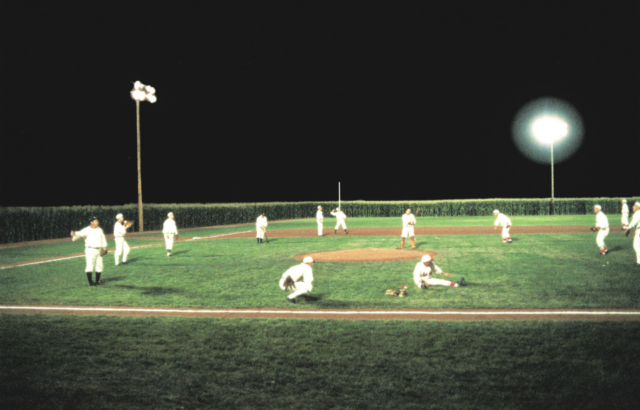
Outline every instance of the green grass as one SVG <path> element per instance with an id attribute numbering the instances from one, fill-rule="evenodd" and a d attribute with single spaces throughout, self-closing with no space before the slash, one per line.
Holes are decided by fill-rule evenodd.
<path id="1" fill-rule="evenodd" d="M 85 317 L 0 315 L 2 342 L 0 353 L 0 407 L 4 409 L 213 409 L 401 409 L 636 409 L 640 407 L 640 367 L 640 322 L 471 322 L 283 320 Z"/>
<path id="2" fill-rule="evenodd" d="M 639 285 L 631 241 L 620 232 L 613 232 L 607 239 L 611 254 L 599 257 L 593 234 L 514 235 L 514 244 L 503 245 L 499 235 L 437 236 L 418 236 L 418 250 L 437 252 L 436 264 L 451 274 L 454 282 L 464 277 L 470 286 L 459 288 L 434 286 L 422 292 L 412 282 L 412 271 L 418 260 L 372 263 L 339 263 L 319 262 L 314 265 L 314 300 L 288 305 L 277 281 L 285 270 L 301 261 L 292 258 L 298 254 L 342 249 L 375 248 L 396 248 L 399 244 L 398 237 L 357 237 L 337 236 L 297 238 L 272 238 L 268 245 L 257 245 L 254 238 L 178 242 L 175 247 L 173 258 L 166 258 L 163 244 L 133 250 L 129 257 L 131 264 L 113 267 L 113 252 L 105 257 L 105 269 L 102 278 L 106 285 L 102 287 L 88 287 L 84 273 L 84 257 L 0 270 L 0 304 L 47 304 L 232 308 L 281 307 L 298 309 L 331 308 L 439 309 L 444 308 L 640 308 Z M 411 285 L 408 299 L 384 296 L 385 290 L 404 284 Z"/>

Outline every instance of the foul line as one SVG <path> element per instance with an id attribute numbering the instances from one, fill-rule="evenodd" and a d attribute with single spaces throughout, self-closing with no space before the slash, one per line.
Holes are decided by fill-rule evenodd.
<path id="1" fill-rule="evenodd" d="M 98 308 L 76 307 L 52 307 L 30 306 L 0 306 L 0 309 L 9 310 L 49 310 L 72 311 L 117 312 L 136 312 L 147 313 L 151 312 L 160 313 L 208 313 L 245 314 L 249 313 L 256 314 L 303 314 L 320 315 L 435 315 L 466 315 L 470 316 L 487 315 L 582 315 L 586 316 L 599 315 L 640 315 L 640 311 L 336 311 L 318 310 L 314 311 L 280 310 L 263 310 L 207 309 L 198 310 L 180 309 L 159 309 L 137 308 Z"/>

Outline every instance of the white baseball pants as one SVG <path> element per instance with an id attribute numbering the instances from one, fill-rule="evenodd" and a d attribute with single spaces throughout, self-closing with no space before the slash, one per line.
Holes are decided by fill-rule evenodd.
<path id="1" fill-rule="evenodd" d="M 623 213 L 622 215 L 621 222 L 623 226 L 626 230 L 626 226 L 627 228 L 629 224 L 629 214 L 627 213 Z"/>
<path id="2" fill-rule="evenodd" d="M 412 226 L 403 227 L 403 228 L 401 236 L 402 238 L 406 238 L 407 236 L 412 237 L 414 237 L 414 227 Z"/>
<path id="3" fill-rule="evenodd" d="M 505 226 L 503 226 L 502 233 L 503 242 L 511 239 L 509 231 L 510 231 L 510 225 L 509 227 Z"/>
<path id="4" fill-rule="evenodd" d="M 255 237 L 262 239 L 264 239 L 264 236 L 265 230 L 264 230 L 261 228 L 257 228 L 257 236 Z"/>
<path id="5" fill-rule="evenodd" d="M 126 262 L 127 258 L 127 256 L 130 252 L 130 248 L 127 243 L 124 237 L 115 237 L 116 248 L 115 253 L 115 264 L 118 265 L 120 259 L 120 255 L 124 255 L 122 257 L 122 262 Z"/>
<path id="6" fill-rule="evenodd" d="M 288 296 L 289 299 L 292 299 L 303 294 L 310 292 L 312 289 L 312 285 L 311 283 L 299 282 L 295 282 L 295 291 Z M 286 290 L 284 286 L 284 284 L 285 278 L 281 278 L 279 285 L 282 290 Z"/>
<path id="7" fill-rule="evenodd" d="M 635 231 L 633 246 L 636 253 L 637 261 L 638 264 L 640 264 L 640 229 Z"/>
<path id="8" fill-rule="evenodd" d="M 171 233 L 165 233 L 164 235 L 166 244 L 166 248 L 168 251 L 172 250 L 174 239 L 175 234 Z"/>
<path id="9" fill-rule="evenodd" d="M 322 236 L 323 232 L 323 221 L 321 220 L 317 220 L 318 228 L 318 235 L 321 236 Z"/>
<path id="10" fill-rule="evenodd" d="M 431 279 L 427 279 L 426 281 L 430 286 L 433 285 L 452 286 L 452 282 L 450 281 L 445 280 L 441 279 L 429 278 Z M 417 282 L 416 284 L 419 288 L 420 286 L 420 282 Z"/>
<path id="11" fill-rule="evenodd" d="M 338 220 L 336 225 L 335 230 L 337 230 L 339 226 L 342 226 L 345 231 L 347 229 L 346 226 L 346 225 L 344 220 Z"/>
<path id="12" fill-rule="evenodd" d="M 85 250 L 86 268 L 84 272 L 91 273 L 95 270 L 97 272 L 103 272 L 103 258 L 100 254 L 100 249 L 90 248 L 86 247 Z"/>
<path id="13" fill-rule="evenodd" d="M 607 227 L 607 228 L 599 230 L 597 235 L 596 238 L 596 242 L 599 248 L 601 249 L 605 247 L 605 243 L 604 241 L 607 236 L 608 236 L 609 232 L 609 227 Z"/>

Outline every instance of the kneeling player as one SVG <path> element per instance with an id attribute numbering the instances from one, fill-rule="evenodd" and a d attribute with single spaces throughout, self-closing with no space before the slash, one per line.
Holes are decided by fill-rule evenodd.
<path id="1" fill-rule="evenodd" d="M 294 292 L 287 296 L 287 302 L 296 303 L 296 297 L 309 292 L 312 290 L 313 273 L 312 272 L 313 260 L 309 255 L 303 259 L 303 263 L 294 266 L 288 269 L 282 276 L 279 283 L 280 288 L 285 291 Z"/>
<path id="2" fill-rule="evenodd" d="M 447 277 L 451 277 L 451 274 L 442 271 L 439 267 L 435 265 L 432 258 L 428 255 L 424 255 L 421 261 L 416 266 L 414 270 L 414 281 L 418 287 L 425 289 L 430 285 L 437 285 L 457 287 L 467 285 L 463 278 L 457 283 L 441 279 L 432 278 L 433 273 L 440 274 Z"/>

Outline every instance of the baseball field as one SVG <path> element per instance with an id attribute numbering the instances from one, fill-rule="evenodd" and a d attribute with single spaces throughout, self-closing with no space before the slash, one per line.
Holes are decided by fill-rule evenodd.
<path id="1" fill-rule="evenodd" d="M 105 286 L 89 287 L 84 272 L 83 244 L 66 239 L 0 247 L 0 409 L 265 409 L 427 409 L 640 409 L 640 268 L 636 267 L 631 237 L 627 238 L 616 224 L 620 215 L 610 215 L 611 233 L 606 240 L 610 253 L 601 257 L 590 229 L 593 215 L 513 216 L 512 244 L 503 244 L 499 232 L 493 231 L 493 217 L 417 218 L 416 249 L 400 250 L 400 218 L 348 218 L 348 235 L 334 232 L 331 218 L 325 218 L 325 236 L 318 237 L 314 219 L 269 222 L 267 244 L 257 244 L 253 224 L 182 230 L 171 258 L 166 257 L 161 233 L 128 234 L 127 241 L 132 248 L 127 265 L 114 266 L 112 237 L 102 277 Z M 277 284 L 283 272 L 309 254 L 315 255 L 313 291 L 292 305 Z M 464 277 L 469 286 L 459 288 L 435 286 L 423 291 L 413 284 L 413 268 L 427 252 L 454 282 Z M 384 291 L 408 284 L 408 297 L 387 296 Z"/>

